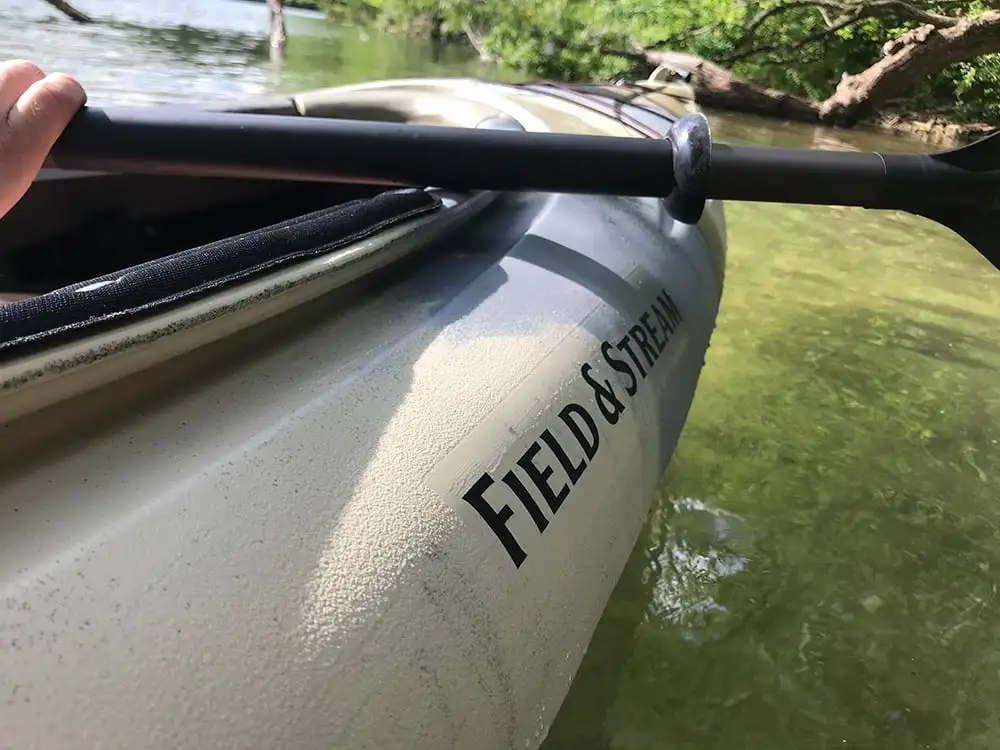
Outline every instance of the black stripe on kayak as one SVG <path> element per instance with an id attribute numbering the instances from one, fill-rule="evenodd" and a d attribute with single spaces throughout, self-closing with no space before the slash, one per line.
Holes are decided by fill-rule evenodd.
<path id="1" fill-rule="evenodd" d="M 113 323 L 120 324 L 148 315 L 294 263 L 344 247 L 404 221 L 442 208 L 439 198 L 421 189 L 389 192 L 327 208 L 80 282 L 36 297 L 0 305 L 0 353 L 39 342 L 58 335 Z"/>

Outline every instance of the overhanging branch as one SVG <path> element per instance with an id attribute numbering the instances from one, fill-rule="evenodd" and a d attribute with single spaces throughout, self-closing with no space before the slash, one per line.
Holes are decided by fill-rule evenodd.
<path id="1" fill-rule="evenodd" d="M 77 9 L 67 0 L 46 0 L 46 2 L 57 9 L 76 22 L 88 24 L 93 23 L 93 19 L 88 15 Z"/>
<path id="2" fill-rule="evenodd" d="M 735 53 L 721 60 L 723 64 L 730 65 L 737 61 L 761 54 L 795 51 L 807 45 L 829 37 L 863 19 L 875 17 L 893 17 L 941 28 L 951 28 L 959 22 L 959 18 L 923 10 L 903 0 L 870 0 L 866 2 L 843 2 L 839 0 L 791 0 L 761 11 L 748 22 Z M 840 15 L 828 23 L 826 27 L 794 42 L 759 46 L 754 45 L 757 33 L 766 22 L 783 13 L 807 7 L 814 7 L 826 11 L 835 11 Z"/>

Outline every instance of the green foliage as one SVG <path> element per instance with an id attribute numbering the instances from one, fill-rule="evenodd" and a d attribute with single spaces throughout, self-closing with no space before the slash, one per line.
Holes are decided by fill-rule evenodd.
<path id="1" fill-rule="evenodd" d="M 990 54 L 971 62 L 959 63 L 941 76 L 951 86 L 947 86 L 954 92 L 957 115 L 964 120 L 996 122 L 1000 119 L 1000 54 Z"/>
<path id="2" fill-rule="evenodd" d="M 735 73 L 751 81 L 815 99 L 828 97 L 843 73 L 858 73 L 878 59 L 883 44 L 919 24 L 915 21 L 888 13 L 864 16 L 845 26 L 837 22 L 865 2 L 846 0 L 842 9 L 793 3 L 788 0 L 638 0 L 316 0 L 330 15 L 344 22 L 370 24 L 407 33 L 434 32 L 463 39 L 470 31 L 483 48 L 506 65 L 540 76 L 568 80 L 599 79 L 640 74 L 648 71 L 634 53 L 638 47 L 651 47 L 688 52 L 733 68 Z M 974 62 L 957 65 L 933 77 L 901 103 L 906 108 L 940 109 L 945 103 L 963 118 L 994 118 L 1000 111 L 1000 57 L 988 56 Z M 974 15 L 985 8 L 981 0 L 917 0 L 912 5 L 926 11 L 950 15 Z M 834 33 L 828 32 L 831 25 L 841 27 Z"/>

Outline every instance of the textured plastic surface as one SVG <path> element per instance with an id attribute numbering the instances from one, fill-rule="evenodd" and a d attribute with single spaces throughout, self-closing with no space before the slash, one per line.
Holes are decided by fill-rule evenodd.
<path id="1" fill-rule="evenodd" d="M 14 747 L 293 748 L 536 748 L 555 716 L 643 522 L 687 416 L 718 309 L 723 246 L 719 205 L 709 205 L 699 227 L 673 221 L 660 200 L 563 196 L 505 198 L 404 272 L 338 288 L 354 246 L 320 258 L 261 281 L 238 301 L 220 298 L 214 317 L 195 304 L 143 324 L 177 355 L 138 372 L 7 424 L 0 464 L 0 629 L 9 647 L 0 650 L 0 744 Z M 149 355 L 139 331 L 132 345 L 114 355 L 122 368 Z M 28 403 L 32 387 L 9 384 L 0 406 Z M 423 220 L 428 228 L 448 215 L 446 210 Z"/>

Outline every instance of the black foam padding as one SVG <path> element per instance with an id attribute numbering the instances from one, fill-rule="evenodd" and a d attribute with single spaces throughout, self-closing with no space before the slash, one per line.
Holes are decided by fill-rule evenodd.
<path id="1" fill-rule="evenodd" d="M 401 190 L 344 203 L 79 282 L 36 297 L 0 305 L 0 352 L 46 340 L 59 334 L 128 321 L 204 295 L 221 288 L 336 249 L 355 242 L 408 219 L 442 208 L 439 200 L 424 190 Z"/>

